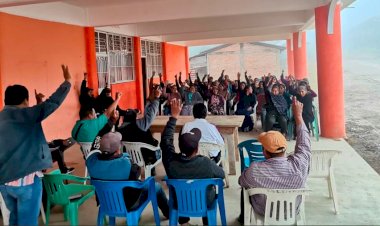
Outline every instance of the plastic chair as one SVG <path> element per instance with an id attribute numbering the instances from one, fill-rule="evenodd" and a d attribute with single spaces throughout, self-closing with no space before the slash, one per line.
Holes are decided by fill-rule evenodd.
<path id="1" fill-rule="evenodd" d="M 209 179 L 165 179 L 166 182 L 169 188 L 169 226 L 178 225 L 178 217 L 208 217 L 208 225 L 217 225 L 217 207 L 219 204 L 219 209 L 221 220 L 223 226 L 227 225 L 225 211 L 223 188 L 223 180 L 219 178 L 213 178 Z M 216 198 L 208 208 L 207 203 L 207 187 L 211 185 L 217 186 L 216 191 L 217 193 Z M 175 203 L 177 203 L 176 207 L 175 209 Z"/>
<path id="2" fill-rule="evenodd" d="M 238 146 L 241 162 L 241 172 L 242 172 L 253 162 L 260 162 L 265 161 L 265 156 L 264 156 L 261 143 L 259 143 L 257 139 L 251 139 L 242 142 L 238 144 Z M 247 155 L 247 157 L 244 156 L 244 151 Z"/>
<path id="3" fill-rule="evenodd" d="M 249 225 L 262 223 L 260 225 L 289 225 L 304 224 L 306 221 L 305 217 L 304 204 L 304 196 L 308 194 L 311 191 L 308 189 L 277 189 L 255 188 L 251 188 L 249 189 L 244 189 L 243 195 L 244 197 L 244 225 Z M 260 194 L 267 196 L 266 197 L 265 217 L 256 214 L 249 200 L 249 196 Z M 297 217 L 296 212 L 296 201 L 298 196 L 302 196 L 300 207 L 300 211 Z"/>
<path id="4" fill-rule="evenodd" d="M 144 167 L 145 177 L 146 178 L 150 177 L 151 175 L 151 170 L 162 161 L 162 157 L 159 159 L 153 164 L 146 165 L 143 156 L 141 152 L 141 148 L 149 149 L 151 151 L 161 151 L 159 147 L 154 146 L 147 144 L 139 142 L 127 142 L 123 141 L 122 143 L 124 147 L 124 151 L 130 155 L 133 162 L 134 163 L 141 167 Z"/>
<path id="5" fill-rule="evenodd" d="M 310 170 L 308 179 L 309 178 L 323 178 L 327 180 L 328 184 L 329 193 L 329 197 L 333 199 L 334 208 L 335 210 L 335 214 L 338 214 L 339 210 L 338 209 L 338 200 L 336 188 L 335 180 L 333 172 L 333 160 L 334 156 L 341 154 L 341 151 L 337 150 L 312 150 L 312 157 Z"/>
<path id="6" fill-rule="evenodd" d="M 138 225 L 140 217 L 143 211 L 150 201 L 152 204 L 155 221 L 156 225 L 160 225 L 160 219 L 158 211 L 158 206 L 156 197 L 155 182 L 154 177 L 149 177 L 144 182 L 134 181 L 117 181 L 91 180 L 91 184 L 95 186 L 95 190 L 100 204 L 98 214 L 97 225 L 103 225 L 103 221 L 106 216 L 110 216 L 110 225 L 115 225 L 115 217 L 126 217 L 128 225 Z M 124 200 L 123 192 L 123 188 L 127 187 L 138 188 L 143 188 L 148 186 L 148 199 L 135 210 L 131 211 L 127 210 Z"/>
<path id="7" fill-rule="evenodd" d="M 258 101 L 256 101 L 255 105 L 254 105 L 252 114 L 250 116 L 254 124 L 254 126 L 256 125 L 257 121 L 257 111 Z"/>
<path id="8" fill-rule="evenodd" d="M 220 150 L 221 154 L 221 157 L 219 162 L 217 163 L 216 164 L 220 166 L 221 164 L 225 173 L 226 187 L 228 188 L 229 186 L 228 171 L 226 167 L 226 153 L 225 155 L 226 150 L 225 146 L 217 144 L 205 142 L 200 142 L 198 148 L 198 153 L 201 155 L 208 157 L 210 157 L 209 152 L 210 154 L 210 151 Z"/>
<path id="9" fill-rule="evenodd" d="M 2 196 L 0 192 L 0 205 L 3 221 L 3 225 L 9 225 L 9 222 L 10 212 L 6 206 Z"/>
<path id="10" fill-rule="evenodd" d="M 92 185 L 88 185 L 73 183 L 65 184 L 66 181 L 71 181 L 83 183 L 87 179 L 67 174 L 61 174 L 54 170 L 51 174 L 45 174 L 43 178 L 43 183 L 47 194 L 46 217 L 46 225 L 48 225 L 50 216 L 50 209 L 52 204 L 58 205 L 62 205 L 64 208 L 64 220 L 70 219 L 70 225 L 78 225 L 78 207 L 95 194 L 94 188 Z"/>
<path id="11" fill-rule="evenodd" d="M 91 152 L 92 144 L 91 142 L 81 142 L 79 143 L 84 159 L 86 160 L 89 153 Z M 88 170 L 86 164 L 85 167 L 85 173 L 84 177 L 87 178 L 88 176 Z M 84 181 L 84 185 L 86 182 L 87 181 Z"/>

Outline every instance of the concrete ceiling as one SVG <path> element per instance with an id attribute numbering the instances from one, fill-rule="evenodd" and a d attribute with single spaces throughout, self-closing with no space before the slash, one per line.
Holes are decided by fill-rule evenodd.
<path id="1" fill-rule="evenodd" d="M 144 38 L 190 46 L 211 44 L 234 43 L 244 41 L 255 41 L 278 40 L 290 38 L 292 33 L 314 27 L 314 8 L 324 5 L 329 4 L 331 0 L 69 0 L 65 1 L 45 0 L 0 0 L 0 11 L 33 18 L 85 26 L 93 26 L 100 30 L 115 32 Z M 350 4 L 355 0 L 343 0 L 343 8 Z"/>

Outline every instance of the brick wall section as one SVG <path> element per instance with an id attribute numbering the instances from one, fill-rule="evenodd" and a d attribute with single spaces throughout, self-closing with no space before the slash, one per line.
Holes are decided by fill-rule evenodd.
<path id="1" fill-rule="evenodd" d="M 237 79 L 236 73 L 240 71 L 243 74 L 246 69 L 251 77 L 260 77 L 269 72 L 276 75 L 280 75 L 281 73 L 280 50 L 278 49 L 265 46 L 244 43 L 242 62 L 240 62 L 240 44 L 235 44 L 222 49 L 217 50 L 208 54 L 209 74 L 215 78 L 219 77 L 222 70 L 225 69 L 225 74 L 229 75 L 231 79 Z M 194 65 L 198 67 L 202 65 L 201 61 L 203 60 L 203 63 L 206 67 L 206 58 L 193 58 L 190 62 L 192 66 L 191 68 L 195 69 Z M 241 71 L 242 67 L 244 71 Z"/>

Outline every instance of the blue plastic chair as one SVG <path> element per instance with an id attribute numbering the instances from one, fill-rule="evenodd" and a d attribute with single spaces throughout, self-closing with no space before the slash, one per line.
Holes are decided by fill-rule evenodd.
<path id="1" fill-rule="evenodd" d="M 97 225 L 103 225 L 103 221 L 107 215 L 109 217 L 109 221 L 110 225 L 115 225 L 115 217 L 126 217 L 128 225 L 138 225 L 140 217 L 142 212 L 149 203 L 150 202 L 152 203 L 153 211 L 156 225 L 159 226 L 160 222 L 155 186 L 155 181 L 153 177 L 150 177 L 143 182 L 135 181 L 117 181 L 91 180 L 91 184 L 95 187 L 95 191 L 97 195 L 100 205 L 98 214 Z M 123 188 L 127 187 L 138 188 L 142 188 L 148 185 L 148 199 L 135 210 L 131 211 L 127 210 L 124 200 L 123 192 Z"/>
<path id="2" fill-rule="evenodd" d="M 217 207 L 219 204 L 219 208 L 222 226 L 227 225 L 225 211 L 223 188 L 223 180 L 219 178 L 213 178 L 209 179 L 165 179 L 166 182 L 169 188 L 169 225 L 171 226 L 178 225 L 178 217 L 208 217 L 208 225 L 217 225 Z M 208 208 L 207 203 L 207 187 L 211 185 L 217 186 L 217 196 L 213 203 Z M 174 208 L 175 201 L 177 204 L 177 209 Z M 177 200 L 174 200 L 175 196 Z"/>
<path id="3" fill-rule="evenodd" d="M 265 161 L 265 157 L 262 150 L 262 146 L 258 141 L 257 139 L 251 139 L 242 142 L 238 144 L 238 146 L 241 162 L 241 172 L 242 172 L 253 162 L 260 162 Z M 244 149 L 247 153 L 248 157 L 244 157 Z"/>

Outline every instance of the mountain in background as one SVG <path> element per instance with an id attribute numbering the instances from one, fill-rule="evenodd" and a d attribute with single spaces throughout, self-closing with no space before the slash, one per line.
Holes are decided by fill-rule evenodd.
<path id="1" fill-rule="evenodd" d="M 342 35 L 343 47 L 343 53 L 345 58 L 357 58 L 373 60 L 380 60 L 380 17 L 373 17 L 357 25 L 352 28 L 346 33 Z"/>

